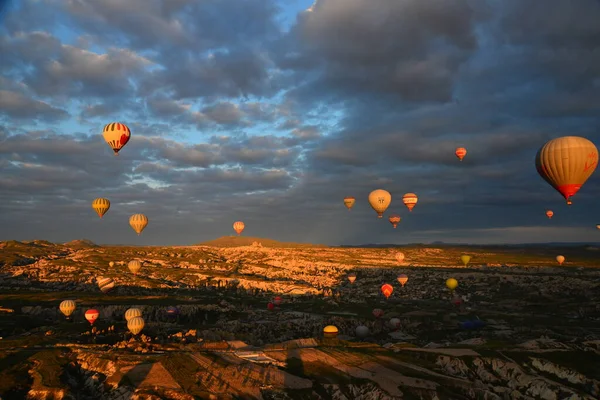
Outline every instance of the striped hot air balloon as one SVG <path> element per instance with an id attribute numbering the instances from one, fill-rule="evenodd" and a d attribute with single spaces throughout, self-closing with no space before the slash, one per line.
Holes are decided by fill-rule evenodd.
<path id="1" fill-rule="evenodd" d="M 403 202 L 410 212 L 412 212 L 412 210 L 418 202 L 418 198 L 416 194 L 414 193 L 407 193 L 403 195 Z"/>
<path id="2" fill-rule="evenodd" d="M 148 224 L 149 220 L 148 219 L 145 215 L 141 214 L 135 214 L 130 217 L 129 222 L 130 225 L 133 229 L 138 235 L 138 237 Z"/>
<path id="3" fill-rule="evenodd" d="M 141 262 L 138 260 L 132 260 L 128 263 L 128 267 L 131 272 L 135 275 L 138 273 L 142 266 L 142 262 Z"/>
<path id="4" fill-rule="evenodd" d="M 465 156 L 466 156 L 467 152 L 466 148 L 462 147 L 460 147 L 455 150 L 455 154 L 457 158 L 461 161 L 462 161 Z"/>
<path id="5" fill-rule="evenodd" d="M 118 155 L 118 152 L 127 144 L 129 140 L 131 135 L 131 131 L 125 124 L 117 122 L 113 122 L 108 124 L 104 127 L 103 134 L 104 139 L 114 152 L 115 155 Z"/>
<path id="6" fill-rule="evenodd" d="M 389 221 L 393 226 L 393 228 L 396 228 L 398 224 L 401 220 L 401 217 L 398 215 L 392 215 L 389 217 Z"/>
<path id="7" fill-rule="evenodd" d="M 103 293 L 107 293 L 115 287 L 115 283 L 113 279 L 108 277 L 98 277 L 97 279 L 97 283 L 99 288 Z"/>
<path id="8" fill-rule="evenodd" d="M 550 220 L 554 214 L 552 210 L 548 210 L 546 211 L 546 215 Z"/>
<path id="9" fill-rule="evenodd" d="M 351 210 L 351 209 L 355 203 L 355 198 L 350 196 L 346 197 L 344 197 L 343 202 L 344 200 L 344 205 L 349 209 L 347 210 Z"/>
<path id="10" fill-rule="evenodd" d="M 399 276 L 398 274 L 397 281 L 402 285 L 400 286 L 404 287 L 408 280 L 408 276 L 404 274 L 400 274 Z"/>
<path id="11" fill-rule="evenodd" d="M 96 198 L 92 203 L 92 207 L 96 212 L 99 216 L 101 219 L 105 213 L 109 210 L 110 206 L 110 202 L 108 199 L 104 198 Z"/>
<path id="12" fill-rule="evenodd" d="M 388 284 L 384 284 L 381 288 L 381 291 L 387 299 L 392 295 L 393 291 L 394 290 L 392 285 Z"/>
<path id="13" fill-rule="evenodd" d="M 138 308 L 130 308 L 125 312 L 124 316 L 126 320 L 127 321 L 128 321 L 133 318 L 142 316 L 142 311 Z"/>
<path id="14" fill-rule="evenodd" d="M 234 221 L 233 227 L 234 231 L 239 235 L 242 233 L 245 228 L 245 226 L 244 222 L 240 221 L 236 221 L 235 223 Z"/>
<path id="15" fill-rule="evenodd" d="M 404 261 L 405 257 L 404 253 L 400 252 L 397 252 L 395 256 L 398 262 L 401 263 Z"/>
<path id="16" fill-rule="evenodd" d="M 85 312 L 85 317 L 88 322 L 93 325 L 96 320 L 99 316 L 99 311 L 95 309 L 90 309 Z"/>
<path id="17" fill-rule="evenodd" d="M 143 329 L 145 325 L 145 322 L 143 318 L 138 316 L 139 317 L 134 317 L 127 321 L 127 327 L 132 334 L 135 335 L 139 334 Z"/>
<path id="18" fill-rule="evenodd" d="M 391 195 L 388 191 L 381 189 L 373 190 L 369 195 L 368 199 L 371 206 L 378 215 L 378 218 L 382 218 L 384 213 L 387 209 L 391 203 L 392 199 Z"/>
<path id="19" fill-rule="evenodd" d="M 347 275 L 349 276 L 347 277 L 351 284 L 353 284 L 356 279 L 356 275 L 355 273 L 351 273 Z"/>
<path id="20" fill-rule="evenodd" d="M 76 304 L 75 301 L 71 300 L 65 300 L 61 302 L 59 306 L 59 310 L 68 318 L 69 318 L 76 308 Z"/>

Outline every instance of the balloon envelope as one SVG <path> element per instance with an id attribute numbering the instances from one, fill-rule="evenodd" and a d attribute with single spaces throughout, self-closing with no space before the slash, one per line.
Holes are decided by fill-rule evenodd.
<path id="1" fill-rule="evenodd" d="M 124 124 L 117 122 L 107 124 L 104 128 L 103 133 L 104 139 L 114 152 L 115 155 L 118 155 L 118 153 L 128 142 L 131 136 L 131 132 L 129 128 Z"/>
<path id="2" fill-rule="evenodd" d="M 99 288 L 103 293 L 107 293 L 115 287 L 115 283 L 113 279 L 111 278 L 106 277 L 106 278 L 102 277 L 98 277 L 97 279 L 97 283 Z"/>
<path id="3" fill-rule="evenodd" d="M 404 274 L 399 274 L 397 278 L 398 282 L 404 287 L 408 280 L 408 276 Z"/>
<path id="4" fill-rule="evenodd" d="M 471 259 L 471 256 L 467 255 L 461 255 L 461 260 L 464 265 L 467 266 Z"/>
<path id="5" fill-rule="evenodd" d="M 411 212 L 413 208 L 414 208 L 418 201 L 418 196 L 414 193 L 407 193 L 403 195 L 403 202 L 405 205 L 409 210 Z"/>
<path id="6" fill-rule="evenodd" d="M 369 195 L 368 199 L 371 206 L 378 214 L 378 218 L 382 218 L 384 213 L 391 203 L 392 198 L 390 193 L 387 191 L 382 189 L 373 190 Z"/>
<path id="7" fill-rule="evenodd" d="M 59 310 L 67 317 L 69 317 L 74 311 L 76 307 L 76 305 L 75 301 L 71 300 L 65 300 L 61 302 L 59 306 Z"/>
<path id="8" fill-rule="evenodd" d="M 130 308 L 125 312 L 124 316 L 126 320 L 127 321 L 128 321 L 133 318 L 142 316 L 142 311 L 138 308 Z"/>
<path id="9" fill-rule="evenodd" d="M 450 278 L 446 280 L 446 285 L 450 290 L 454 290 L 458 285 L 458 281 L 454 278 Z"/>
<path id="10" fill-rule="evenodd" d="M 388 284 L 384 284 L 381 288 L 381 292 L 383 293 L 386 298 L 386 299 L 390 297 L 394 290 L 392 285 Z"/>
<path id="11" fill-rule="evenodd" d="M 127 327 L 132 334 L 136 335 L 140 333 L 143 329 L 145 325 L 145 320 L 141 317 L 137 316 L 130 319 L 129 319 L 127 323 Z"/>
<path id="12" fill-rule="evenodd" d="M 401 252 L 397 252 L 395 255 L 396 258 L 399 263 L 401 263 L 403 262 L 405 258 L 405 254 Z"/>
<path id="13" fill-rule="evenodd" d="M 364 337 L 368 336 L 369 332 L 369 328 L 363 325 L 356 327 L 356 335 L 361 338 Z"/>
<path id="14" fill-rule="evenodd" d="M 398 224 L 401 220 L 401 217 L 398 215 L 392 215 L 389 217 L 389 221 L 393 226 L 393 228 L 396 228 Z"/>
<path id="15" fill-rule="evenodd" d="M 109 210 L 110 206 L 110 202 L 108 199 L 104 198 L 96 198 L 92 203 L 92 207 L 96 212 L 99 216 L 101 219 L 105 213 Z"/>
<path id="16" fill-rule="evenodd" d="M 348 196 L 350 197 L 345 197 L 343 201 L 344 201 L 344 205 L 348 208 L 349 211 L 352 208 L 355 203 L 355 199 L 356 198 Z"/>
<path id="17" fill-rule="evenodd" d="M 129 222 L 130 225 L 135 232 L 139 235 L 141 234 L 141 233 L 145 228 L 148 224 L 148 218 L 143 214 L 135 214 L 130 217 Z"/>
<path id="18" fill-rule="evenodd" d="M 138 273 L 142 266 L 142 265 L 141 261 L 137 260 L 132 260 L 128 263 L 128 267 L 130 271 L 134 274 L 136 274 Z"/>
<path id="19" fill-rule="evenodd" d="M 351 282 L 349 283 L 354 283 L 354 282 L 356 279 L 356 274 L 352 273 L 348 275 L 348 280 Z"/>
<path id="20" fill-rule="evenodd" d="M 99 311 L 95 309 L 90 309 L 85 312 L 85 317 L 88 322 L 90 322 L 92 325 L 99 316 Z"/>
<path id="21" fill-rule="evenodd" d="M 467 152 L 466 148 L 462 147 L 460 147 L 455 150 L 455 154 L 457 158 L 461 161 L 462 161 L 465 156 L 466 156 Z"/>
<path id="22" fill-rule="evenodd" d="M 234 221 L 233 227 L 234 231 L 239 235 L 242 233 L 245 228 L 245 226 L 244 222 L 240 221 L 236 221 L 235 223 Z"/>
<path id="23" fill-rule="evenodd" d="M 556 258 L 556 259 L 559 264 L 559 265 L 563 263 L 565 261 L 565 257 L 561 255 L 558 255 Z"/>
<path id="24" fill-rule="evenodd" d="M 548 210 L 546 211 L 546 215 L 550 220 L 554 214 L 552 210 Z"/>

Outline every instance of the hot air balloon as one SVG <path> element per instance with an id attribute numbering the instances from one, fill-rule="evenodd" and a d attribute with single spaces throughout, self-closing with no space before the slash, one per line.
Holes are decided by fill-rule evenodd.
<path id="1" fill-rule="evenodd" d="M 274 299 L 273 303 L 278 306 L 281 305 L 282 301 L 282 298 L 280 296 L 276 296 Z"/>
<path id="2" fill-rule="evenodd" d="M 138 235 L 138 237 L 148 224 L 148 219 L 145 215 L 141 214 L 135 214 L 130 217 L 129 222 L 130 225 L 133 229 Z"/>
<path id="3" fill-rule="evenodd" d="M 405 257 L 404 253 L 400 252 L 397 252 L 395 255 L 396 258 L 399 263 L 402 263 L 404 261 Z"/>
<path id="4" fill-rule="evenodd" d="M 109 266 L 110 268 L 114 267 L 115 263 L 112 261 L 109 262 Z"/>
<path id="5" fill-rule="evenodd" d="M 355 198 L 353 197 L 344 197 L 344 205 L 349 209 L 347 210 L 351 210 L 351 209 L 355 203 Z"/>
<path id="6" fill-rule="evenodd" d="M 600 224 L 597 224 L 596 227 L 598 229 L 600 229 Z"/>
<path id="7" fill-rule="evenodd" d="M 69 318 L 76 308 L 76 304 L 75 301 L 71 300 L 65 300 L 61 302 L 59 306 L 59 310 L 69 319 Z"/>
<path id="8" fill-rule="evenodd" d="M 130 138 L 131 134 L 130 130 L 125 124 L 114 122 L 115 123 L 110 123 L 105 126 L 103 132 L 103 137 L 106 142 L 113 150 L 115 155 L 118 155 L 118 153 L 128 142 Z"/>
<path id="9" fill-rule="evenodd" d="M 92 207 L 96 212 L 99 216 L 101 219 L 105 213 L 109 210 L 110 206 L 110 202 L 108 199 L 104 198 L 96 198 L 92 203 Z"/>
<path id="10" fill-rule="evenodd" d="M 458 281 L 454 278 L 450 278 L 446 280 L 446 285 L 452 292 L 458 285 Z"/>
<path id="11" fill-rule="evenodd" d="M 128 267 L 131 272 L 135 275 L 138 273 L 142 266 L 142 262 L 141 262 L 138 260 L 132 260 L 128 263 Z"/>
<path id="12" fill-rule="evenodd" d="M 409 210 L 411 212 L 414 207 L 417 203 L 418 202 L 418 198 L 416 194 L 412 193 L 405 193 L 403 197 L 403 202 Z"/>
<path id="13" fill-rule="evenodd" d="M 363 325 L 359 326 L 355 330 L 357 338 L 358 337 L 363 338 L 369 335 L 369 328 Z"/>
<path id="14" fill-rule="evenodd" d="M 556 259 L 560 266 L 561 265 L 562 265 L 565 260 L 565 257 L 561 255 L 558 255 L 556 258 Z"/>
<path id="15" fill-rule="evenodd" d="M 275 309 L 275 305 L 271 302 L 270 301 L 267 305 L 268 310 L 273 311 Z"/>
<path id="16" fill-rule="evenodd" d="M 554 139 L 548 142 L 537 152 L 535 162 L 537 171 L 543 179 L 558 191 L 566 200 L 569 206 L 571 203 L 570 197 L 574 196 L 592 174 L 596 168 L 598 160 L 598 152 L 596 146 L 586 138 L 574 136 L 567 136 Z"/>
<path id="17" fill-rule="evenodd" d="M 234 221 L 233 227 L 234 231 L 239 235 L 242 233 L 245 228 L 245 226 L 244 222 L 240 221 L 236 221 L 235 223 Z"/>
<path id="18" fill-rule="evenodd" d="M 407 275 L 403 274 L 399 274 L 397 278 L 398 282 L 400 283 L 403 288 L 408 280 L 408 279 Z"/>
<path id="19" fill-rule="evenodd" d="M 460 258 L 465 267 L 466 266 L 467 266 L 470 261 L 471 257 L 472 256 L 466 255 L 460 255 L 462 256 Z"/>
<path id="20" fill-rule="evenodd" d="M 459 307 L 461 306 L 463 301 L 461 297 L 458 296 L 454 296 L 451 301 L 454 306 Z"/>
<path id="21" fill-rule="evenodd" d="M 138 317 L 142 317 L 142 311 L 138 308 L 130 308 L 125 312 L 124 316 L 127 322 L 133 318 Z"/>
<path id="22" fill-rule="evenodd" d="M 461 162 L 465 156 L 466 156 L 467 152 L 466 148 L 460 147 L 458 148 L 456 148 L 455 153 L 456 156 Z"/>
<path id="23" fill-rule="evenodd" d="M 369 195 L 368 199 L 371 206 L 378 214 L 378 218 L 382 218 L 384 213 L 391 203 L 392 197 L 391 199 L 391 194 L 387 191 L 382 189 L 373 190 Z"/>
<path id="24" fill-rule="evenodd" d="M 134 317 L 128 320 L 127 323 L 127 327 L 132 334 L 135 335 L 139 334 L 143 329 L 145 325 L 145 322 L 143 318 L 138 316 L 139 317 Z"/>
<path id="25" fill-rule="evenodd" d="M 89 322 L 93 325 L 96 320 L 99 316 L 99 311 L 95 309 L 90 309 L 86 311 L 84 315 L 87 321 Z"/>
<path id="26" fill-rule="evenodd" d="M 400 328 L 401 324 L 401 323 L 400 319 L 396 318 L 391 318 L 389 322 L 390 326 L 394 329 L 396 330 Z"/>
<path id="27" fill-rule="evenodd" d="M 103 293 L 107 293 L 108 292 L 115 287 L 115 283 L 113 279 L 111 278 L 98 277 L 97 279 L 97 283 L 99 288 Z"/>
<path id="28" fill-rule="evenodd" d="M 554 214 L 552 210 L 548 210 L 546 211 L 546 215 L 550 220 Z"/>
<path id="29" fill-rule="evenodd" d="M 352 285 L 356 279 L 356 274 L 354 273 L 350 273 L 348 276 L 348 280 L 349 280 Z"/>
<path id="30" fill-rule="evenodd" d="M 394 214 L 389 217 L 389 221 L 393 226 L 393 228 L 396 228 L 398 224 L 401 220 L 401 217 L 398 215 Z"/>
<path id="31" fill-rule="evenodd" d="M 384 315 L 384 311 L 378 308 L 377 308 L 372 311 L 372 312 L 375 317 L 378 318 L 382 317 Z"/>
<path id="32" fill-rule="evenodd" d="M 338 328 L 333 325 L 327 325 L 323 330 L 324 337 L 329 338 L 336 338 L 338 334 Z"/>
<path id="33" fill-rule="evenodd" d="M 387 299 L 392 295 L 393 291 L 393 286 L 389 284 L 385 284 L 381 286 L 381 291 Z"/>
<path id="34" fill-rule="evenodd" d="M 177 316 L 179 313 L 179 311 L 177 307 L 173 306 L 168 306 L 167 309 L 167 315 L 172 316 Z"/>

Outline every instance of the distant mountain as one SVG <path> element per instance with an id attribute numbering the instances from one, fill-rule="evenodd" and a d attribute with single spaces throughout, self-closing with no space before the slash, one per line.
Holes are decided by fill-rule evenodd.
<path id="1" fill-rule="evenodd" d="M 328 247 L 324 245 L 300 243 L 282 242 L 266 238 L 262 238 L 243 236 L 225 236 L 217 239 L 197 244 L 202 246 L 225 247 L 230 247 L 251 246 L 255 243 L 260 243 L 263 247 L 278 248 L 299 248 L 322 247 Z"/>
<path id="2" fill-rule="evenodd" d="M 65 243 L 63 245 L 71 248 L 75 248 L 79 249 L 84 248 L 94 248 L 101 247 L 88 239 L 81 239 L 79 240 L 75 240 Z"/>

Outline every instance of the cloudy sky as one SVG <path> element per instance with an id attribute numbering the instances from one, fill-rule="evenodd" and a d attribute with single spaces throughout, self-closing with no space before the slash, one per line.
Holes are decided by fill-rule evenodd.
<path id="1" fill-rule="evenodd" d="M 538 148 L 551 138 L 579 134 L 600 145 L 600 2 L 596 0 L 317 0 L 106 0 L 22 0 L 13 2 L 3 11 L 0 41 L 0 240 L 44 239 L 58 242 L 87 238 L 98 243 L 154 245 L 188 245 L 233 233 L 232 222 L 243 219 L 247 235 L 289 241 L 336 244 L 433 242 L 505 243 L 561 241 L 598 241 L 600 177 L 593 175 L 568 208 L 560 195 L 538 176 L 533 163 Z M 101 136 L 104 124 L 115 121 L 127 123 L 133 134 L 129 142 L 116 158 Z M 379 220 L 366 201 L 370 191 L 381 187 L 394 196 L 385 219 Z M 151 222 L 139 238 L 128 225 L 129 215 L 144 212 Z M 95 197 L 107 197 L 113 205 L 101 221 L 90 206 Z M 416 192 L 420 201 L 410 215 L 400 199 L 405 192 Z M 403 222 L 394 230 L 386 219 L 391 212 L 400 214 Z M 358 202 L 350 213 L 343 205 L 343 196 L 355 196 Z M 459 145 L 468 148 L 468 155 L 461 164 L 453 154 Z M 544 216 L 547 207 L 556 213 L 551 221 Z"/>

